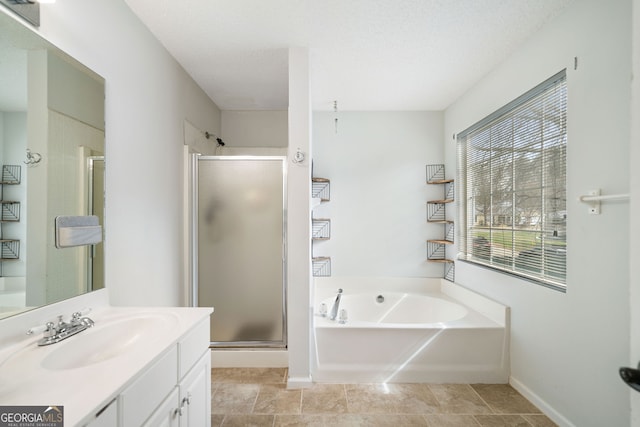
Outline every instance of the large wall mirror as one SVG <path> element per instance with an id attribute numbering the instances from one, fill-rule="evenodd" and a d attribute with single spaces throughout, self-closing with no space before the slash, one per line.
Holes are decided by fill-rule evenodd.
<path id="1" fill-rule="evenodd" d="M 0 167 L 2 171 L 0 204 L 0 318 L 69 298 L 104 287 L 104 267 L 103 244 L 59 249 L 55 247 L 54 217 L 64 215 L 98 215 L 100 224 L 104 224 L 104 79 L 52 45 L 8 14 L 0 7 Z"/>

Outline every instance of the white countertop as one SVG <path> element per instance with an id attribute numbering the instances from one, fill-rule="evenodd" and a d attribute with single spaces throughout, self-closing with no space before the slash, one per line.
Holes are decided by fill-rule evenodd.
<path id="1" fill-rule="evenodd" d="M 40 347 L 36 345 L 42 334 L 35 334 L 9 346 L 0 348 L 0 405 L 31 405 L 64 406 L 65 425 L 74 426 L 115 398 L 136 376 L 196 325 L 212 314 L 213 308 L 157 307 L 101 307 L 88 314 L 96 326 L 55 344 Z M 105 326 L 132 318 L 147 319 L 138 333 L 139 345 L 127 347 L 129 343 L 118 342 L 118 338 L 110 339 L 109 344 L 95 354 L 95 361 L 78 360 L 78 364 L 83 366 L 60 369 L 47 368 L 44 361 L 56 351 L 62 351 L 65 357 L 63 346 L 69 344 L 69 352 L 83 345 L 83 340 L 94 340 L 102 333 L 107 333 Z M 153 322 L 156 317 L 162 321 Z M 118 348 L 124 349 L 118 354 Z"/>

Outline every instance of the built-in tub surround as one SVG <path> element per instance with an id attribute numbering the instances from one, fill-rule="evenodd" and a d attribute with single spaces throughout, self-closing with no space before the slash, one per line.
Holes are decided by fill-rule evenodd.
<path id="1" fill-rule="evenodd" d="M 83 425 L 92 420 L 97 412 L 115 399 L 120 424 L 129 406 L 119 404 L 128 391 L 136 382 L 138 377 L 152 366 L 166 359 L 165 353 L 179 354 L 183 340 L 196 330 L 197 336 L 189 342 L 197 343 L 198 355 L 208 346 L 208 327 L 211 308 L 151 307 L 112 307 L 107 304 L 106 289 L 16 316 L 0 321 L 0 404 L 5 405 L 63 405 L 65 426 Z M 41 347 L 36 344 L 42 337 L 42 333 L 26 335 L 27 330 L 52 320 L 61 314 L 67 316 L 91 306 L 91 319 L 96 323 L 93 327 L 56 344 Z M 166 382 L 176 384 L 177 375 L 173 374 Z M 171 363 L 165 362 L 175 370 Z"/>
<path id="2" fill-rule="evenodd" d="M 315 279 L 314 354 L 312 377 L 315 382 L 358 382 L 507 383 L 509 374 L 509 309 L 457 285 L 442 279 L 418 278 L 379 278 L 334 277 Z M 333 321 L 319 314 L 335 297 L 338 288 L 343 290 L 340 308 L 347 320 L 343 325 L 337 319 Z"/>

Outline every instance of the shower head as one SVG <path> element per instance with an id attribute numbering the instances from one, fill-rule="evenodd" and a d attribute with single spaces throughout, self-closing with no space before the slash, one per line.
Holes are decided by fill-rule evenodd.
<path id="1" fill-rule="evenodd" d="M 205 136 L 208 140 L 209 139 L 212 137 L 213 137 L 216 139 L 218 146 L 225 146 L 224 140 L 223 142 L 222 139 L 213 134 L 208 132 L 209 131 L 205 131 Z"/>

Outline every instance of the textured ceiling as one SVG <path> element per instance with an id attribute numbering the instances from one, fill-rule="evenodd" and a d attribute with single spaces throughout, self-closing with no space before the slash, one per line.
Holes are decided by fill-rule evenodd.
<path id="1" fill-rule="evenodd" d="M 125 0 L 132 10 L 222 110 L 286 109 L 288 105 L 288 47 L 309 47 L 312 75 L 312 102 L 315 110 L 331 110 L 336 99 L 340 110 L 443 110 L 567 6 L 573 0 L 179 0 Z"/>

